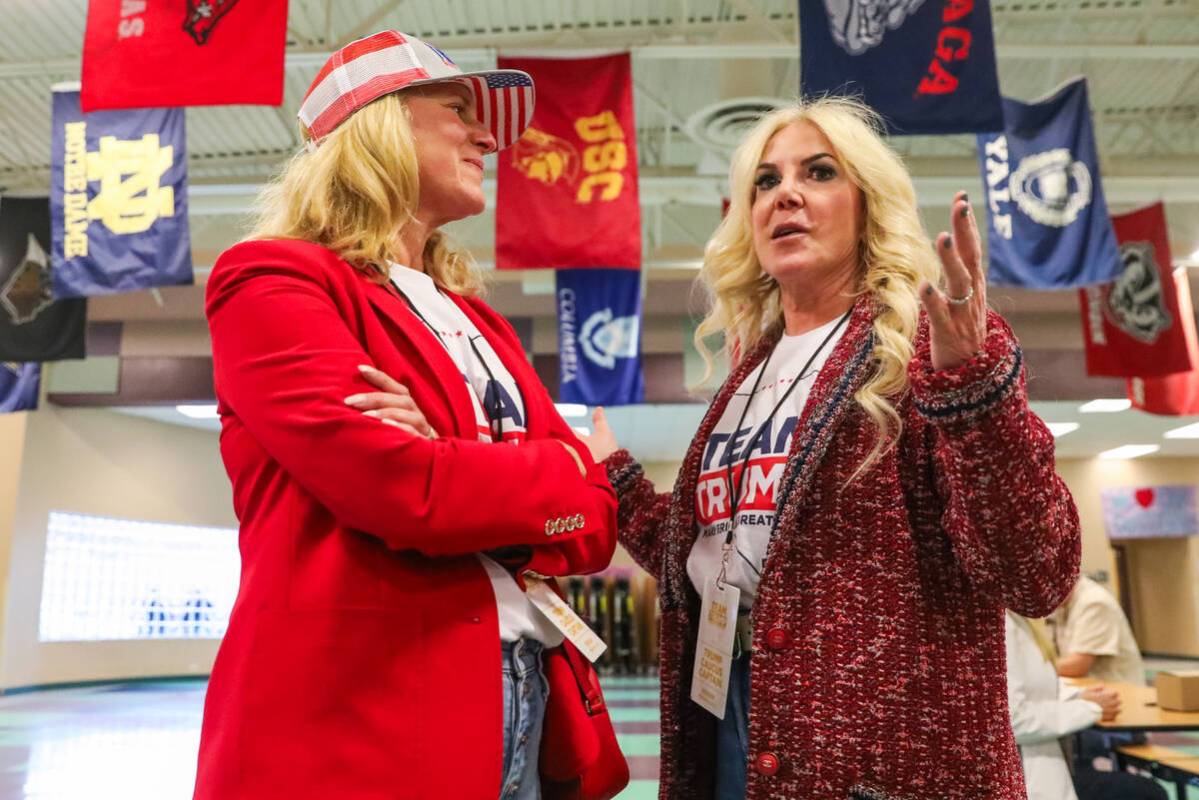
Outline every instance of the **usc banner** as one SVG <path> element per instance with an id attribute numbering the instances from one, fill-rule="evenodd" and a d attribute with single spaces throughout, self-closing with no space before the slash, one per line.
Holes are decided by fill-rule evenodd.
<path id="1" fill-rule="evenodd" d="M 499 154 L 496 221 L 496 266 L 500 269 L 554 268 L 641 268 L 640 214 L 630 58 L 628 54 L 584 59 L 499 58 L 497 68 L 524 70 L 533 77 L 538 95 L 531 125 L 515 145 Z"/>
<path id="2" fill-rule="evenodd" d="M 1186 269 L 1179 268 L 1172 275 L 1178 302 L 1179 318 L 1187 323 L 1182 326 L 1191 362 L 1197 366 L 1189 371 L 1155 377 L 1132 377 L 1127 382 L 1128 396 L 1135 408 L 1149 413 L 1174 416 L 1199 414 L 1199 335 L 1197 337 Z"/>
<path id="3" fill-rule="evenodd" d="M 1085 339 L 1087 374 L 1101 376 L 1154 376 L 1188 371 L 1194 366 L 1187 349 L 1185 329 L 1194 324 L 1180 315 L 1178 297 L 1174 283 L 1164 207 L 1160 203 L 1112 218 L 1123 268 L 1115 282 L 1083 288 L 1079 291 Z"/>
<path id="4" fill-rule="evenodd" d="M 282 101 L 288 0 L 172 0 L 168 2 L 148 2 L 144 0 L 89 0 L 82 61 L 82 109 L 86 112 L 109 109 L 191 106 L 221 104 L 260 104 L 278 106 Z"/>

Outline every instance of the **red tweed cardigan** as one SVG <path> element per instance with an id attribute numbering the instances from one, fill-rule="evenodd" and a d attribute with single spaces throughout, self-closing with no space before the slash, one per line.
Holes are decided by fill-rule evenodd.
<path id="1" fill-rule="evenodd" d="M 1054 471 L 1053 437 L 1028 407 L 1020 348 L 1005 321 L 992 312 L 982 353 L 957 369 L 932 371 L 925 323 L 909 371 L 911 389 L 895 402 L 905 427 L 899 444 L 853 483 L 845 484 L 876 441 L 876 429 L 852 397 L 872 371 L 872 304 L 863 298 L 856 306 L 845 334 L 819 374 L 793 440 L 780 495 L 786 499 L 767 557 L 753 614 L 756 648 L 752 658 L 748 799 L 1025 800 L 1022 767 L 1009 722 L 1006 695 L 1003 608 L 1033 617 L 1045 616 L 1065 598 L 1076 579 L 1080 556 L 1079 522 L 1072 497 Z M 696 533 L 694 518 L 696 479 L 705 443 L 733 391 L 775 343 L 773 338 L 748 353 L 718 393 L 684 459 L 673 494 L 657 494 L 627 451 L 618 451 L 605 462 L 619 499 L 619 540 L 660 583 L 662 740 L 660 797 L 692 799 L 712 798 L 715 718 L 689 700 L 699 602 L 684 567 Z"/>

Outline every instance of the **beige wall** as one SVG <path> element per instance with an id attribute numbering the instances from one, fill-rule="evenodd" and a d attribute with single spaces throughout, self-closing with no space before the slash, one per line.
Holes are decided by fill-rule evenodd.
<path id="1" fill-rule="evenodd" d="M 15 513 L 11 530 L 11 557 L 6 594 L 4 624 L 0 632 L 0 688 L 122 677 L 201 673 L 208 672 L 218 644 L 214 641 L 182 640 L 57 643 L 38 643 L 38 621 L 48 512 L 58 510 L 157 522 L 234 527 L 230 488 L 219 457 L 216 433 L 153 422 L 102 410 L 45 408 L 25 416 L 25 441 Z M 4 507 L 4 466 L 0 465 L 0 526 Z M 7 421 L 0 429 L 0 444 L 6 443 Z"/>
<path id="2" fill-rule="evenodd" d="M 10 567 L 12 535 L 24 446 L 27 412 L 0 414 L 0 620 L 2 620 Z"/>

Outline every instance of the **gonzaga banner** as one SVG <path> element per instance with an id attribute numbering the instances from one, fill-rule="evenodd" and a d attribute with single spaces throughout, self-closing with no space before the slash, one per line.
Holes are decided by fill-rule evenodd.
<path id="1" fill-rule="evenodd" d="M 82 61 L 82 109 L 89 112 L 96 110 L 224 104 L 253 104 L 278 105 L 282 102 L 288 0 L 175 0 L 171 2 L 148 2 L 144 0 L 89 0 Z"/>
<path id="2" fill-rule="evenodd" d="M 47 198 L 18 198 L 2 197 L 0 201 L 0 362 L 37 362 L 64 359 L 82 359 L 85 355 L 86 299 L 56 300 L 53 295 L 49 252 L 51 239 L 49 206 Z"/>
<path id="3" fill-rule="evenodd" d="M 499 154 L 496 214 L 496 266 L 500 269 L 549 268 L 641 268 L 641 230 L 630 58 L 628 54 L 585 59 L 545 59 L 499 58 L 497 68 L 524 70 L 534 78 L 538 92 L 532 121 L 517 144 Z"/>
<path id="4" fill-rule="evenodd" d="M 77 91 L 55 91 L 53 95 L 51 170 L 52 271 L 55 297 L 81 297 L 193 283 L 187 212 L 187 170 L 183 109 L 143 109 L 82 114 Z"/>
<path id="5" fill-rule="evenodd" d="M 8 413 L 29 410 L 37 409 L 40 380 L 41 364 L 35 363 L 2 362 L 0 366 L 0 413 Z"/>
<path id="6" fill-rule="evenodd" d="M 559 329 L 559 402 L 612 406 L 641 403 L 645 394 L 640 355 L 641 288 L 639 272 L 623 269 L 588 269 L 584 270 L 561 270 L 556 273 L 556 295 Z"/>
<path id="7" fill-rule="evenodd" d="M 883 5 L 856 0 L 798 0 L 801 22 L 801 91 L 804 96 L 856 94 L 885 118 L 893 134 L 941 134 L 1002 131 L 1003 113 L 1000 99 L 989 0 L 891 0 Z"/>
<path id="8" fill-rule="evenodd" d="M 1123 266 L 1122 272 L 1114 283 L 1088 287 L 1079 291 L 1083 320 L 1087 375 L 1120 377 L 1160 375 L 1187 371 L 1199 364 L 1192 364 L 1186 341 L 1185 328 L 1194 324 L 1193 319 L 1181 318 L 1173 276 L 1164 207 L 1159 203 L 1152 206 L 1112 218 Z"/>
<path id="9" fill-rule="evenodd" d="M 1127 381 L 1128 395 L 1134 407 L 1145 412 L 1162 415 L 1188 415 L 1199 414 L 1199 336 L 1196 332 L 1189 285 L 1185 269 L 1174 270 L 1172 277 L 1178 302 L 1179 319 L 1191 322 L 1182 326 L 1191 363 L 1197 366 L 1188 371 L 1154 377 L 1134 377 Z"/>
<path id="10" fill-rule="evenodd" d="M 989 279 L 993 284 L 1043 289 L 1071 288 L 1109 282 L 1117 278 L 1123 269 L 1102 189 L 1085 81 L 1080 79 L 1069 84 L 1042 103 L 1028 104 L 1004 98 L 1004 133 L 978 136 L 979 157 L 987 196 L 988 221 Z"/>

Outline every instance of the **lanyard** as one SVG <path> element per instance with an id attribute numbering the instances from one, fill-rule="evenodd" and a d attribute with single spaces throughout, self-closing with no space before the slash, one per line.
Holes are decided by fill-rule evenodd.
<path id="1" fill-rule="evenodd" d="M 837 322 L 805 363 L 792 383 L 777 402 L 757 430 L 747 442 L 741 464 L 740 474 L 734 482 L 734 461 L 730 457 L 726 466 L 726 484 L 729 494 L 730 513 L 729 528 L 723 547 L 723 555 L 718 583 L 722 586 L 725 582 L 727 566 L 731 553 L 735 551 L 759 577 L 761 571 L 734 545 L 738 504 L 751 454 L 766 429 L 796 388 L 808 375 L 813 363 L 852 314 L 852 306 Z M 763 362 L 732 433 L 734 438 L 744 422 L 753 399 L 760 386 L 774 352 L 773 347 Z"/>
<path id="2" fill-rule="evenodd" d="M 503 401 L 498 390 L 499 384 L 487 362 L 483 357 L 472 336 L 467 335 L 467 341 L 476 359 L 485 371 L 490 385 L 495 387 L 492 393 L 492 408 L 487 407 L 487 391 L 480 401 L 480 406 L 483 410 L 489 424 L 489 429 L 493 423 L 496 427 L 492 434 L 496 441 L 503 443 Z M 430 322 L 403 290 L 392 280 L 392 285 L 413 312 L 436 337 L 449 354 L 453 357 L 453 353 L 441 334 Z"/>

